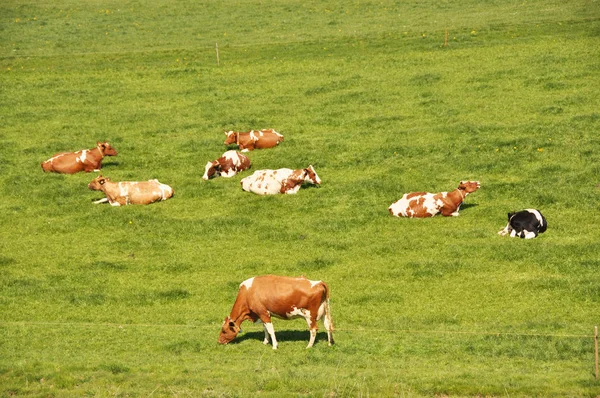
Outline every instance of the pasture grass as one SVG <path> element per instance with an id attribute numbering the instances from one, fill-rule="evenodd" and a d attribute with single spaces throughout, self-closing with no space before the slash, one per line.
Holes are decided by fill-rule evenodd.
<path id="1" fill-rule="evenodd" d="M 318 2 L 204 1 L 107 2 L 64 0 L 45 4 L 10 0 L 0 4 L 0 191 L 0 394 L 7 396 L 496 396 L 599 396 L 600 385 L 593 375 L 593 326 L 598 324 L 600 293 L 599 194 L 599 3 L 592 1 L 393 2 L 389 1 Z M 336 345 L 330 348 L 322 331 L 313 350 L 304 350 L 309 336 L 303 321 L 274 321 L 280 350 L 262 346 L 262 327 L 244 323 L 245 332 L 230 346 L 216 345 L 221 320 L 229 313 L 241 280 L 263 273 L 305 276 L 326 281 L 331 289 Z M 274 128 L 286 136 L 279 148 L 250 153 L 253 169 L 314 166 L 324 183 L 290 196 L 260 197 L 241 191 L 238 177 L 201 181 L 204 165 L 224 152 L 223 131 Z M 174 199 L 149 206 L 115 208 L 91 204 L 102 195 L 85 187 L 96 174 L 58 175 L 42 173 L 39 163 L 59 151 L 92 148 L 97 140 L 108 140 L 120 155 L 105 159 L 102 173 L 116 181 L 157 178 L 175 189 Z M 481 180 L 482 188 L 467 198 L 459 217 L 412 220 L 389 217 L 387 207 L 407 191 L 452 191 L 462 179 Z M 497 236 L 510 210 L 538 207 L 548 219 L 549 230 L 531 242 Z"/>

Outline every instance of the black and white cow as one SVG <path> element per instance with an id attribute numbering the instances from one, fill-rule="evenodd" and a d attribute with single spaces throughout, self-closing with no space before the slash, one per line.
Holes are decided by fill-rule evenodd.
<path id="1" fill-rule="evenodd" d="M 531 239 L 537 237 L 539 233 L 545 232 L 547 228 L 547 222 L 546 220 L 539 210 L 533 209 L 526 209 L 521 211 L 508 213 L 508 224 L 504 229 L 498 232 L 499 235 L 505 235 L 510 233 L 511 237 L 518 237 L 526 239 Z"/>

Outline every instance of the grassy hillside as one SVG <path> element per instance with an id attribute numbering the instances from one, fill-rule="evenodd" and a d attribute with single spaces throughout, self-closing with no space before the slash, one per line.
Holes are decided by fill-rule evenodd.
<path id="1" fill-rule="evenodd" d="M 593 326 L 600 324 L 600 213 L 600 97 L 600 4 L 595 1 L 356 1 L 344 3 L 286 0 L 112 2 L 61 0 L 43 3 L 10 0 L 0 3 L 0 226 L 0 396 L 446 396 L 599 396 L 600 384 L 594 377 Z M 235 344 L 217 346 L 218 329 L 232 306 L 240 281 L 265 273 L 305 276 L 326 281 L 331 289 L 336 346 L 330 348 L 322 331 L 313 350 L 305 350 L 309 335 L 303 320 L 273 322 L 280 346 L 276 352 L 262 345 L 262 326 L 247 324 Z M 91 204 L 103 195 L 86 188 L 97 173 L 70 175 L 43 174 L 39 163 L 60 151 L 92 148 L 98 140 L 111 142 L 120 155 L 105 159 L 102 173 L 115 181 L 157 179 L 174 187 L 174 199 L 148 206 L 111 207 Z M 254 168 L 237 177 L 201 181 L 205 163 L 225 152 L 223 131 L 274 128 L 286 137 L 278 148 L 249 153 Z M 386 208 L 408 191 L 450 191 L 463 179 L 480 180 L 482 189 L 468 196 L 459 217 L 416 220 L 392 218 Z M 306 187 L 293 196 L 261 197 L 241 191 L 239 180 L 256 169 L 281 167 L 300 168 L 313 164 L 324 183 L 320 188 Z M 511 210 L 539 208 L 549 221 L 549 231 L 530 241 L 497 236 Z"/>

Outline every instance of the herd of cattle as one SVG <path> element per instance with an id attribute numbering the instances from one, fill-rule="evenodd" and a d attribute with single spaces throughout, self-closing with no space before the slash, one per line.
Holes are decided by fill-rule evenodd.
<path id="1" fill-rule="evenodd" d="M 332 334 L 333 326 L 329 302 L 329 288 L 324 282 L 308 280 L 304 277 L 295 278 L 271 275 L 252 277 L 241 283 L 235 303 L 229 316 L 223 322 L 218 342 L 225 345 L 233 340 L 241 330 L 241 323 L 246 320 L 263 322 L 265 335 L 264 344 L 271 342 L 273 349 L 277 349 L 277 342 L 271 320 L 272 316 L 284 319 L 305 318 L 310 331 L 309 349 L 314 343 L 317 331 L 317 321 L 322 319 L 327 332 L 329 346 L 334 343 Z M 440 214 L 444 216 L 458 216 L 460 207 L 467 195 L 476 191 L 480 186 L 479 181 L 461 181 L 455 191 L 438 193 L 416 192 L 404 194 L 402 198 L 390 205 L 388 209 L 391 215 L 399 217 L 420 218 L 430 217 Z M 88 189 L 102 191 L 106 197 L 93 203 L 99 204 L 109 202 L 113 207 L 134 204 L 147 204 L 172 198 L 174 192 L 171 187 L 156 180 L 113 182 L 108 178 L 99 175 L 88 185 Z M 284 194 L 296 194 L 304 183 L 320 185 L 321 181 L 313 166 L 309 165 L 306 169 L 268 169 L 258 170 L 240 181 L 243 190 L 261 195 Z M 101 170 L 103 156 L 117 156 L 117 151 L 107 142 L 98 142 L 95 148 L 57 154 L 41 164 L 43 171 L 68 174 Z M 508 225 L 497 234 L 528 239 L 534 238 L 547 229 L 547 221 L 538 209 L 526 209 L 521 211 L 508 213 Z M 225 145 L 235 144 L 242 152 L 276 147 L 285 138 L 273 129 L 242 132 L 226 132 Z M 229 178 L 251 167 L 251 161 L 247 156 L 235 150 L 228 150 L 219 158 L 206 164 L 203 179 L 207 180 L 219 176 Z"/>

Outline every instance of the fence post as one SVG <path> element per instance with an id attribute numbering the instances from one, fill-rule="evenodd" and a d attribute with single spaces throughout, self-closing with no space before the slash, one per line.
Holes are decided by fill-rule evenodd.
<path id="1" fill-rule="evenodd" d="M 599 351 L 598 338 L 599 340 L 598 333 L 598 326 L 595 326 L 594 330 L 595 348 L 595 377 L 597 381 L 599 378 Z"/>

